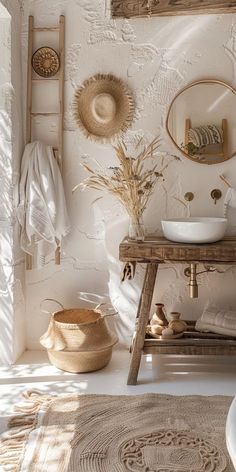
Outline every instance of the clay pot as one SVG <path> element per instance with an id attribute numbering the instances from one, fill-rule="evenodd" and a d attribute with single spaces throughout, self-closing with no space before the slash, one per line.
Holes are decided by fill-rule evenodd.
<path id="1" fill-rule="evenodd" d="M 164 308 L 164 304 L 160 303 L 156 303 L 158 304 L 155 304 L 156 308 L 156 313 L 153 315 L 151 324 L 157 324 L 161 326 L 167 327 L 168 325 L 168 321 L 165 316 L 163 309 Z"/>
<path id="2" fill-rule="evenodd" d="M 175 332 L 173 333 L 181 333 L 187 329 L 187 325 L 185 321 L 181 320 L 180 317 L 181 316 L 179 312 L 171 312 L 170 315 L 170 321 L 168 326 Z"/>

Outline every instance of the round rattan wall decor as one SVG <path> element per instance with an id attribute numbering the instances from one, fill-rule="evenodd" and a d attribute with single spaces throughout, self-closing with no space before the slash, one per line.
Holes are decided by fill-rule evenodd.
<path id="1" fill-rule="evenodd" d="M 102 142 L 112 141 L 116 137 L 125 132 L 132 122 L 135 108 L 133 96 L 130 90 L 123 81 L 110 74 L 97 74 L 84 82 L 78 89 L 74 97 L 73 108 L 74 117 L 77 124 L 88 138 Z"/>
<path id="2" fill-rule="evenodd" d="M 60 61 L 59 56 L 55 50 L 51 48 L 47 47 L 41 47 L 33 54 L 32 59 L 32 66 L 35 72 L 42 77 L 46 78 L 51 77 L 53 77 L 58 71 L 60 67 Z"/>

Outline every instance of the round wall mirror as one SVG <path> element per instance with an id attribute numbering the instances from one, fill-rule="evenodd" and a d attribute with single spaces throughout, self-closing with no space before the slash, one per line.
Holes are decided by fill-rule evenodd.
<path id="1" fill-rule="evenodd" d="M 173 142 L 184 155 L 195 162 L 209 165 L 223 162 L 233 157 L 236 153 L 236 90 L 229 85 L 223 82 L 209 79 L 192 83 L 179 92 L 173 100 L 170 106 L 167 117 L 166 125 L 168 133 Z"/>

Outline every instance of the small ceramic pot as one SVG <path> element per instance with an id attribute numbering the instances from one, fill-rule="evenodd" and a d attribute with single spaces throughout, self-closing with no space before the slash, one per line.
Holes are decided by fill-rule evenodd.
<path id="1" fill-rule="evenodd" d="M 158 304 L 155 304 L 156 308 L 156 312 L 152 317 L 153 324 L 157 324 L 161 326 L 167 327 L 168 326 L 168 322 L 165 316 L 164 309 L 164 304 L 160 303 L 156 303 Z"/>
<path id="2" fill-rule="evenodd" d="M 181 333 L 187 329 L 187 325 L 186 322 L 180 319 L 180 313 L 178 312 L 171 312 L 170 315 L 170 321 L 168 326 L 175 332 L 173 333 Z"/>

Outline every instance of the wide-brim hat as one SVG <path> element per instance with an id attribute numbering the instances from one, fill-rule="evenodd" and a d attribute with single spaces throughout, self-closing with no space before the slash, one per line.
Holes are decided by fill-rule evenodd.
<path id="1" fill-rule="evenodd" d="M 125 132 L 132 122 L 134 114 L 134 100 L 131 92 L 123 81 L 110 74 L 98 74 L 85 81 L 82 85 L 76 92 L 73 103 L 73 107 L 74 117 L 78 126 L 82 129 L 86 136 L 92 139 L 104 142 L 110 141 L 121 134 Z"/>

